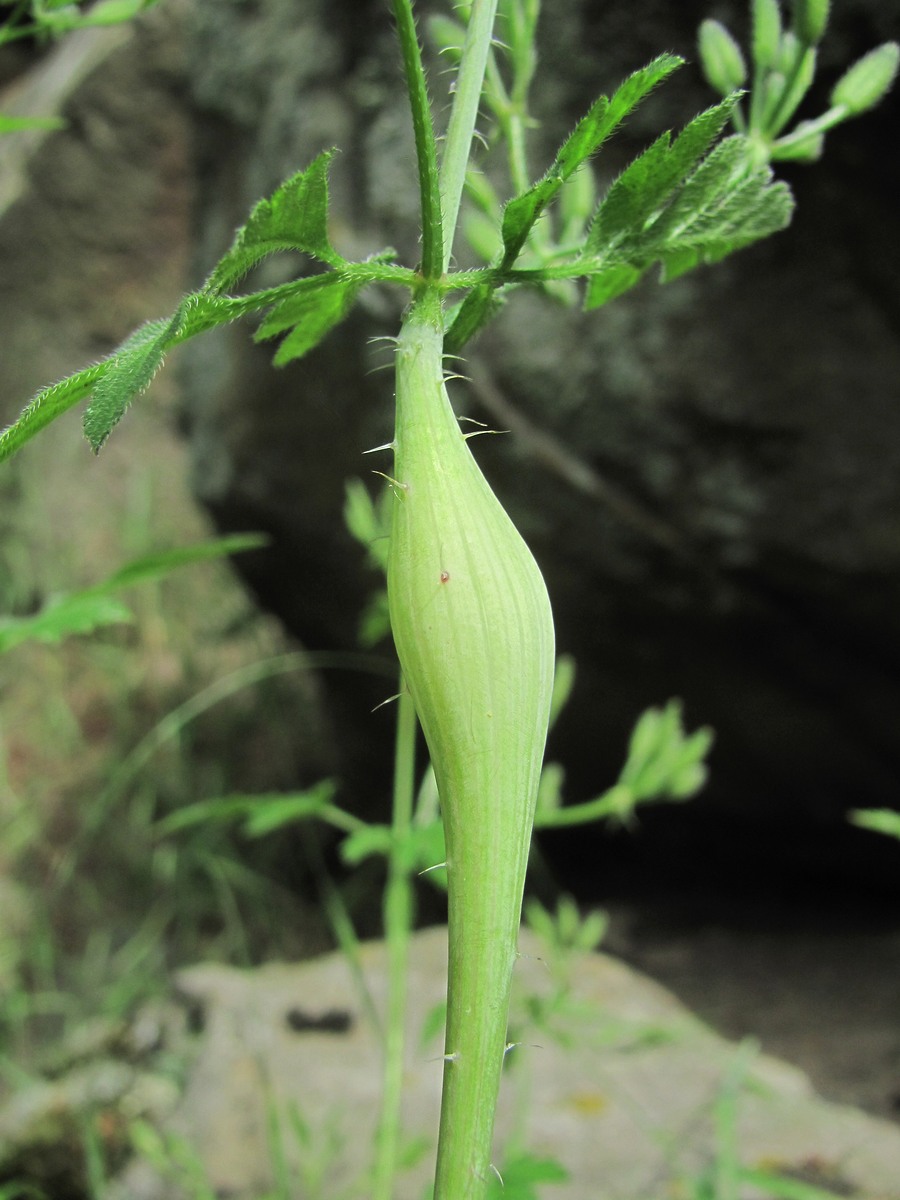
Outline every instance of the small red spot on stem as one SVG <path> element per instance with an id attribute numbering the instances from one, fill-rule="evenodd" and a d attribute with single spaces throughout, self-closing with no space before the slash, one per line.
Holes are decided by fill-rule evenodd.
<path id="1" fill-rule="evenodd" d="M 448 582 L 450 578 L 449 572 L 445 571 L 440 572 L 440 581 L 442 584 Z"/>

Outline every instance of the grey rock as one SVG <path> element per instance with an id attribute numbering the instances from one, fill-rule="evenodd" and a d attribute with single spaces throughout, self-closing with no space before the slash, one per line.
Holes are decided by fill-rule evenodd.
<path id="1" fill-rule="evenodd" d="M 606 955 L 579 956 L 564 964 L 531 934 L 522 937 L 510 1036 L 517 1042 L 504 1083 L 498 1120 L 497 1155 L 523 1150 L 560 1161 L 569 1173 L 566 1200 L 642 1200 L 663 1195 L 708 1171 L 732 1135 L 741 1166 L 809 1180 L 862 1200 L 896 1200 L 900 1195 L 900 1129 L 847 1107 L 822 1102 L 798 1069 L 712 1034 L 664 988 Z M 206 964 L 179 972 L 177 986 L 204 1014 L 205 1024 L 180 1109 L 169 1126 L 192 1145 L 216 1194 L 249 1200 L 272 1185 L 272 1127 L 276 1115 L 298 1195 L 304 1173 L 321 1179 L 324 1193 L 364 1197 L 378 1107 L 380 1048 L 347 959 L 336 953 L 303 965 L 272 963 L 250 972 Z M 423 1137 L 429 1150 L 399 1181 L 395 1200 L 419 1200 L 432 1166 L 441 1072 L 441 1043 L 433 1017 L 444 995 L 446 936 L 440 928 L 416 935 L 410 953 L 410 998 L 403 1117 L 405 1138 Z M 376 1010 L 382 1011 L 387 987 L 384 945 L 370 942 L 361 949 L 364 977 Z M 741 1200 L 762 1200 L 768 1193 L 748 1176 L 737 1192 Z M 526 1006 L 547 1014 L 542 1028 L 526 1023 Z"/>
<path id="2" fill-rule="evenodd" d="M 39 1080 L 19 1087 L 0 1108 L 0 1180 L 23 1180 L 58 1194 L 82 1194 L 87 1187 L 86 1132 L 92 1129 L 101 1140 L 106 1165 L 117 1170 L 128 1155 L 128 1128 L 136 1119 L 162 1123 L 178 1099 L 178 1089 L 171 1079 L 143 1071 L 124 1062 L 105 1057 L 75 1067 L 55 1081 Z"/>

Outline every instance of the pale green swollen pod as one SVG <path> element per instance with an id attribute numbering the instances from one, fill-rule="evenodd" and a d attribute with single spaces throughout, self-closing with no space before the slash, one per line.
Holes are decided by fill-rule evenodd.
<path id="1" fill-rule="evenodd" d="M 391 623 L 402 670 L 423 727 L 438 784 L 445 830 L 449 896 L 450 962 L 444 1093 L 435 1200 L 464 1200 L 482 1195 L 490 1172 L 493 1117 L 505 1049 L 508 1002 L 537 789 L 548 724 L 554 662 L 554 629 L 546 586 L 533 557 L 477 466 L 451 407 L 444 382 L 440 305 L 421 300 L 403 327 L 398 344 L 393 519 L 388 571 Z"/>

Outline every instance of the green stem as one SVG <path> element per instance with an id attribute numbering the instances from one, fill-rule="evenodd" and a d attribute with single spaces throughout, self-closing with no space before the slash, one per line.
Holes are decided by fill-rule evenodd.
<path id="1" fill-rule="evenodd" d="M 814 70 L 815 49 L 800 45 L 776 106 L 769 115 L 765 132 L 770 141 L 774 140 L 793 115 L 809 88 Z"/>
<path id="2" fill-rule="evenodd" d="M 422 223 L 422 253 L 421 272 L 426 280 L 439 279 L 444 269 L 441 197 L 440 193 L 436 144 L 424 69 L 411 0 L 393 0 L 393 9 L 396 21 L 413 121 L 419 180 Z"/>
<path id="3" fill-rule="evenodd" d="M 388 969 L 388 995 L 385 1027 L 382 1111 L 376 1139 L 376 1157 L 371 1200 L 390 1200 L 394 1193 L 401 1128 L 401 1102 L 403 1089 L 409 940 L 412 926 L 413 892 L 410 876 L 412 865 L 408 850 L 411 831 L 415 792 L 415 747 L 417 720 L 413 701 L 401 678 L 395 748 L 392 829 L 393 835 L 383 907 Z"/>
<path id="4" fill-rule="evenodd" d="M 805 121 L 789 134 L 779 138 L 773 143 L 773 147 L 782 150 L 787 149 L 818 133 L 824 133 L 847 119 L 848 113 L 844 106 L 833 106 L 818 118 Z"/>
<path id="5" fill-rule="evenodd" d="M 388 575 L 389 600 L 395 642 L 414 697 L 435 770 L 445 832 L 448 879 L 448 1003 L 441 1115 L 434 1200 L 483 1200 L 491 1177 L 493 1123 L 506 1046 L 508 1006 L 528 852 L 552 687 L 553 631 L 547 592 L 535 562 L 473 459 L 449 402 L 443 378 L 443 331 L 439 292 L 429 288 L 409 311 L 398 340 L 394 469 L 400 494 L 394 506 Z"/>
<path id="6" fill-rule="evenodd" d="M 440 181 L 443 228 L 443 266 L 446 271 L 449 264 L 482 92 L 484 77 L 491 46 L 498 0 L 473 0 L 465 37 L 441 166 Z"/>
<path id="7" fill-rule="evenodd" d="M 536 814 L 535 828 L 556 828 L 596 822 L 611 817 L 619 816 L 630 811 L 634 808 L 636 801 L 632 790 L 625 785 L 617 784 L 600 796 L 588 801 Z"/>

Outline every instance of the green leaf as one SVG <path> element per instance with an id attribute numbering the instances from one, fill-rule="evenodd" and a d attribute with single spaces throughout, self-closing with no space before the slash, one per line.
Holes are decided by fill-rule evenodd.
<path id="1" fill-rule="evenodd" d="M 392 831 L 388 825 L 369 825 L 350 834 L 340 843 L 340 856 L 346 864 L 354 866 L 374 855 L 388 857 L 392 844 Z"/>
<path id="2" fill-rule="evenodd" d="M 0 654 L 26 641 L 57 642 L 68 636 L 90 633 L 103 626 L 132 621 L 132 614 L 123 602 L 112 595 L 121 589 L 164 577 L 178 568 L 260 546 L 268 540 L 262 535 L 248 534 L 214 539 L 191 546 L 179 547 L 139 558 L 123 566 L 102 582 L 85 589 L 52 597 L 38 613 L 25 617 L 0 617 Z"/>
<path id="3" fill-rule="evenodd" d="M 145 9 L 153 6 L 158 0 L 97 0 L 99 1 L 80 17 L 79 26 L 100 26 L 118 24 L 128 21 Z"/>
<path id="4" fill-rule="evenodd" d="M 727 122 L 737 98 L 736 94 L 694 118 L 670 147 L 667 133 L 658 139 L 620 175 L 600 205 L 585 245 L 597 264 L 584 266 L 589 277 L 584 307 L 594 309 L 632 287 L 651 264 L 660 261 L 664 283 L 673 280 L 699 264 L 713 262 L 788 225 L 794 204 L 786 184 L 772 182 L 771 170 L 754 162 L 747 137 L 737 134 L 719 143 L 696 165 Z"/>
<path id="5" fill-rule="evenodd" d="M 10 116 L 0 113 L 0 135 L 32 129 L 54 130 L 66 127 L 63 118 L 52 116 Z"/>
<path id="6" fill-rule="evenodd" d="M 92 590 L 106 592 L 162 578 L 182 567 L 191 565 L 262 547 L 268 544 L 269 539 L 265 534 L 250 533 L 232 535 L 208 540 L 197 544 L 169 549 L 140 557 L 120 568 L 103 583 Z"/>
<path id="7" fill-rule="evenodd" d="M 89 395 L 96 384 L 110 370 L 111 360 L 106 359 L 39 391 L 28 404 L 15 422 L 0 433 L 0 462 L 10 457 L 41 430 L 66 411 L 82 401 Z"/>
<path id="8" fill-rule="evenodd" d="M 405 864 L 409 870 L 419 870 L 432 884 L 446 888 L 446 871 L 434 869 L 443 865 L 446 856 L 442 823 L 438 817 L 426 824 L 413 827 L 400 845 L 405 852 Z M 367 858 L 375 855 L 387 858 L 397 847 L 393 830 L 387 825 L 373 824 L 354 830 L 344 839 L 340 847 L 341 858 L 347 865 L 356 866 Z"/>
<path id="9" fill-rule="evenodd" d="M 340 281 L 343 289 L 343 308 L 337 313 L 327 307 L 317 327 L 320 337 L 348 310 L 353 294 L 365 284 L 382 278 L 394 282 L 406 282 L 405 277 L 395 278 L 396 268 L 387 267 L 379 258 L 363 264 L 346 264 L 357 273 L 346 278 L 334 274 L 303 279 L 241 296 L 216 295 L 203 291 L 186 296 L 171 317 L 147 322 L 101 362 L 37 393 L 14 424 L 0 434 L 0 462 L 12 455 L 51 421 L 93 393 L 93 399 L 85 416 L 85 432 L 94 450 L 99 450 L 134 398 L 148 386 L 170 348 L 203 332 L 303 294 L 308 286 L 314 290 L 322 286 L 321 279 Z M 309 339 L 317 328 L 313 321 L 303 336 Z"/>
<path id="10" fill-rule="evenodd" d="M 550 1158 L 539 1158 L 525 1152 L 506 1159 L 498 1176 L 489 1178 L 487 1194 L 488 1200 L 541 1200 L 536 1184 L 565 1183 L 569 1177 L 568 1173 L 557 1160 Z"/>
<path id="11" fill-rule="evenodd" d="M 224 825 L 240 823 L 242 834 L 254 838 L 262 837 L 287 825 L 318 816 L 332 801 L 336 787 L 331 780 L 323 780 L 307 790 L 297 793 L 275 793 L 235 794 L 208 799 L 181 808 L 156 823 L 154 830 L 156 837 L 164 837 L 193 827 L 217 824 Z"/>
<path id="12" fill-rule="evenodd" d="M 148 322 L 134 333 L 108 361 L 108 368 L 94 385 L 92 399 L 86 411 L 83 424 L 84 432 L 94 452 L 98 452 L 135 397 L 147 388 L 161 365 L 166 351 L 180 328 L 181 312 L 180 307 L 171 319 Z"/>
<path id="13" fill-rule="evenodd" d="M 258 201 L 245 225 L 239 229 L 231 247 L 216 266 L 206 282 L 204 290 L 214 294 L 229 290 L 257 264 L 271 254 L 282 251 L 302 252 L 333 266 L 339 266 L 343 261 L 330 244 L 328 233 L 328 170 L 335 151 L 321 153 L 308 167 L 289 178 L 269 198 Z"/>
<path id="14" fill-rule="evenodd" d="M 623 120 L 657 84 L 683 63 L 683 59 L 671 54 L 663 54 L 627 78 L 610 99 L 602 94 L 564 142 L 547 174 L 527 191 L 509 201 L 504 211 L 502 223 L 504 250 L 503 267 L 510 267 L 519 255 L 535 222 L 569 177 L 597 151 Z"/>
<path id="15" fill-rule="evenodd" d="M 865 809 L 851 811 L 848 815 L 852 823 L 862 828 L 900 839 L 900 812 L 888 809 Z"/>
<path id="16" fill-rule="evenodd" d="M 773 183 L 771 170 L 753 165 L 748 140 L 742 135 L 733 135 L 717 145 L 686 182 L 675 199 L 655 223 L 648 240 L 663 259 L 672 255 L 676 264 L 685 250 L 696 250 L 699 261 L 714 261 L 732 251 L 783 228 L 789 223 L 793 208 L 792 194 L 785 183 Z M 673 279 L 680 271 L 668 270 L 664 278 Z"/>
<path id="17" fill-rule="evenodd" d="M 390 492 L 382 491 L 377 502 L 359 479 L 350 479 L 345 486 L 345 501 L 343 513 L 345 525 L 356 541 L 366 548 L 371 564 L 386 573 L 391 521 Z"/>
<path id="18" fill-rule="evenodd" d="M 147 388 L 164 361 L 165 355 L 173 346 L 210 329 L 271 305 L 273 301 L 284 297 L 307 281 L 296 282 L 238 297 L 221 296 L 200 292 L 186 296 L 170 318 L 148 322 L 129 337 L 106 361 L 106 368 L 93 388 L 93 396 L 84 416 L 84 433 L 96 454 L 135 398 Z"/>
<path id="19" fill-rule="evenodd" d="M 114 25 L 130 20 L 144 10 L 156 4 L 159 0 L 100 0 L 89 9 L 83 12 L 75 3 L 55 3 L 34 5 L 34 18 L 40 29 L 58 35 L 85 27 Z"/>
<path id="20" fill-rule="evenodd" d="M 631 736 L 627 760 L 618 781 L 632 793 L 636 803 L 667 796 L 675 800 L 686 799 L 700 788 L 706 779 L 705 759 L 712 745 L 713 735 L 709 729 L 701 728 L 688 737 L 684 734 L 680 703 L 671 699 L 664 709 L 648 709 L 640 717 Z"/>
<path id="21" fill-rule="evenodd" d="M 589 277 L 584 304 L 585 310 L 589 311 L 599 307 L 627 291 L 637 283 L 646 270 L 627 263 L 617 263 L 595 273 Z"/>
<path id="22" fill-rule="evenodd" d="M 481 284 L 471 289 L 456 310 L 449 323 L 444 343 L 445 353 L 450 354 L 458 353 L 496 314 L 504 303 L 504 297 L 488 284 Z"/>
<path id="23" fill-rule="evenodd" d="M 281 366 L 301 357 L 316 346 L 349 312 L 361 285 L 335 271 L 298 281 L 292 294 L 276 305 L 262 323 L 254 336 L 257 341 L 274 337 L 290 329 L 274 356 L 275 366 Z"/>
<path id="24" fill-rule="evenodd" d="M 259 838 L 289 825 L 318 816 L 333 800 L 336 788 L 332 781 L 326 780 L 303 792 L 285 795 L 260 795 L 250 798 L 252 803 L 241 831 L 249 838 Z"/>
<path id="25" fill-rule="evenodd" d="M 0 617 L 0 653 L 4 653 L 25 642 L 57 643 L 70 636 L 92 633 L 98 628 L 114 624 L 131 622 L 133 618 L 131 611 L 122 601 L 105 594 L 87 591 L 52 598 L 37 614 L 27 617 Z"/>
<path id="26" fill-rule="evenodd" d="M 612 185 L 598 208 L 588 236 L 587 249 L 593 253 L 607 253 L 620 242 L 639 241 L 651 220 L 660 213 L 725 127 L 739 97 L 736 93 L 696 116 L 671 144 L 669 132 L 662 135 L 627 167 Z"/>

